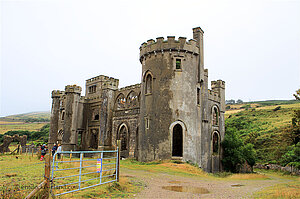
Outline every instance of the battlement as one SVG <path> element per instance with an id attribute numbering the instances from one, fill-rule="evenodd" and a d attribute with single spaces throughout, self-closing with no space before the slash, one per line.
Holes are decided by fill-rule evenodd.
<path id="1" fill-rule="evenodd" d="M 147 43 L 145 41 L 140 47 L 140 60 L 145 56 L 152 53 L 156 55 L 158 53 L 166 53 L 170 52 L 171 53 L 175 51 L 178 52 L 183 52 L 195 54 L 199 54 L 199 47 L 197 47 L 197 41 L 193 39 L 191 39 L 188 41 L 186 41 L 186 37 L 179 37 L 176 41 L 174 36 L 168 36 L 166 41 L 163 37 L 160 37 L 156 38 L 156 41 L 152 39 L 148 40 Z"/>
<path id="2" fill-rule="evenodd" d="M 74 85 L 68 85 L 66 86 L 65 87 L 65 93 L 74 93 L 81 94 L 82 89 L 81 88 L 80 86 Z"/>
<path id="3" fill-rule="evenodd" d="M 141 84 L 134 84 L 136 85 L 132 85 L 124 87 L 119 89 L 119 91 L 132 90 L 137 89 L 135 88 L 140 88 L 141 86 Z"/>
<path id="4" fill-rule="evenodd" d="M 211 81 L 211 89 L 220 88 L 226 89 L 225 88 L 225 81 L 219 80 L 215 81 Z"/>
<path id="5" fill-rule="evenodd" d="M 216 102 L 220 102 L 220 98 L 219 93 L 213 90 L 208 89 L 208 96 L 209 100 L 215 101 Z"/>
<path id="6" fill-rule="evenodd" d="M 97 80 L 97 82 L 100 81 L 110 81 L 108 80 L 113 81 L 119 81 L 119 80 L 112 77 L 109 77 L 104 75 L 101 75 L 94 77 L 86 80 L 86 83 L 96 82 Z"/>
<path id="7" fill-rule="evenodd" d="M 87 80 L 86 81 L 86 85 L 88 86 L 93 84 L 100 83 L 99 87 L 100 86 L 103 89 L 108 88 L 117 89 L 119 84 L 119 79 L 115 79 L 115 78 L 102 75 L 101 75 L 94 77 Z"/>
<path id="8" fill-rule="evenodd" d="M 58 97 L 62 97 L 60 96 L 64 95 L 64 91 L 57 90 L 53 90 L 52 92 L 52 96 L 51 97 L 53 98 Z"/>

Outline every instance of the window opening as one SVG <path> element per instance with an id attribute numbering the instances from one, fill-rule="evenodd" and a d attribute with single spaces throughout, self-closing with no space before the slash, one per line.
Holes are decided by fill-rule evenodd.
<path id="1" fill-rule="evenodd" d="M 94 120 L 99 120 L 99 114 L 97 114 L 94 116 Z"/>
<path id="2" fill-rule="evenodd" d="M 62 114 L 62 118 L 60 119 L 64 120 L 65 116 L 65 111 L 63 111 Z"/>
<path id="3" fill-rule="evenodd" d="M 218 154 L 219 150 L 219 137 L 217 132 L 216 131 L 213 135 L 213 154 Z"/>
<path id="4" fill-rule="evenodd" d="M 176 69 L 181 69 L 181 59 L 176 59 Z"/>
<path id="5" fill-rule="evenodd" d="M 219 120 L 218 122 L 219 118 L 219 113 L 217 107 L 214 107 L 213 110 L 213 125 L 216 125 L 214 126 L 218 125 L 218 124 Z"/>
<path id="6" fill-rule="evenodd" d="M 201 89 L 197 88 L 197 104 L 200 105 L 200 90 Z"/>

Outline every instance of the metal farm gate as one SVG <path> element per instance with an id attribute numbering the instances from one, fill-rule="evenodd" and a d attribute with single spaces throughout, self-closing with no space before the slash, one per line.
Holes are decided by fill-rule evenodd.
<path id="1" fill-rule="evenodd" d="M 119 151 L 117 147 L 117 150 L 105 151 L 65 151 L 58 153 L 56 152 L 53 157 L 52 165 L 51 184 L 51 195 L 57 196 L 78 191 L 86 189 L 108 183 L 118 181 L 119 175 Z"/>

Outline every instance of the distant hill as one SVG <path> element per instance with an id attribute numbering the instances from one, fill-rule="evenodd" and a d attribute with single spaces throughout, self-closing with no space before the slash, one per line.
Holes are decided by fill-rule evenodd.
<path id="1" fill-rule="evenodd" d="M 32 112 L 28 113 L 20 114 L 5 116 L 7 117 L 0 117 L 0 134 L 3 134 L 9 131 L 39 131 L 42 127 L 50 122 L 50 112 Z"/>
<path id="2" fill-rule="evenodd" d="M 32 112 L 28 113 L 20 114 L 5 116 L 7 117 L 0 117 L 0 121 L 15 122 L 49 122 L 50 120 L 50 112 Z"/>

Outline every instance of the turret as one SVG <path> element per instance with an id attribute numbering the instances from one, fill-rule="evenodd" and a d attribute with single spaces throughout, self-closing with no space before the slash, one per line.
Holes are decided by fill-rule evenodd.
<path id="1" fill-rule="evenodd" d="M 156 41 L 151 39 L 141 45 L 140 50 L 140 61 L 142 64 L 141 99 L 140 108 L 140 118 L 139 139 L 140 153 L 138 159 L 142 161 L 151 161 L 157 159 L 169 159 L 173 156 L 178 156 L 186 160 L 191 160 L 196 163 L 196 156 L 195 149 L 190 148 L 196 144 L 197 125 L 195 119 L 197 116 L 197 88 L 198 81 L 197 77 L 199 48 L 196 40 L 191 39 L 187 42 L 185 37 L 179 37 L 177 41 L 174 36 L 168 36 L 166 41 L 163 37 L 158 37 Z M 191 136 L 185 137 L 188 128 Z"/>
<path id="2" fill-rule="evenodd" d="M 77 130 L 77 126 L 78 106 L 80 100 L 81 90 L 82 90 L 80 86 L 73 85 L 69 85 L 65 87 L 65 97 L 66 95 L 65 104 L 65 108 L 64 127 L 64 131 L 62 139 L 62 144 L 63 150 L 75 150 L 76 145 L 78 136 L 76 130 Z"/>
<path id="3" fill-rule="evenodd" d="M 55 90 L 53 90 L 52 93 L 52 104 L 51 113 L 50 128 L 49 137 L 48 144 L 49 142 L 49 147 L 52 148 L 53 144 L 57 142 L 58 124 L 59 118 L 59 114 L 60 104 L 61 98 L 64 93 L 63 91 Z"/>
<path id="4" fill-rule="evenodd" d="M 224 113 L 225 111 L 225 81 L 219 80 L 215 81 L 212 81 L 211 84 L 211 89 L 219 94 L 220 100 L 220 111 Z"/>

